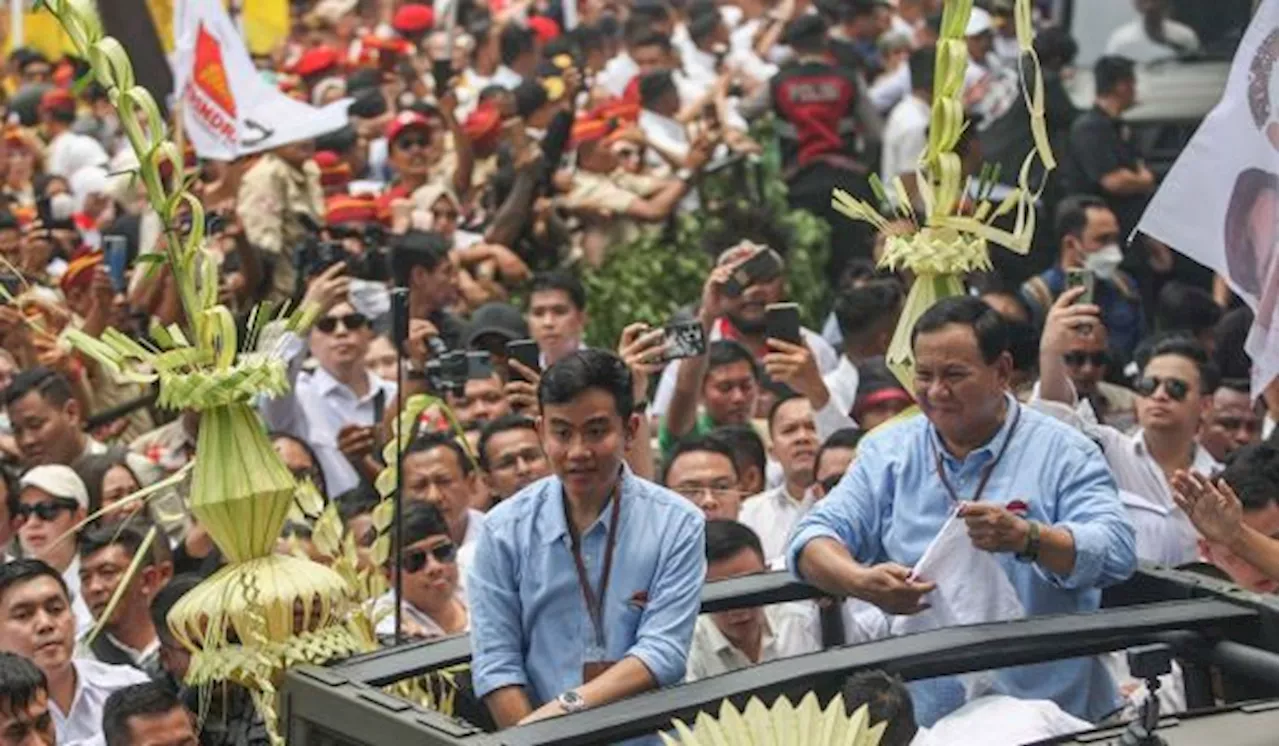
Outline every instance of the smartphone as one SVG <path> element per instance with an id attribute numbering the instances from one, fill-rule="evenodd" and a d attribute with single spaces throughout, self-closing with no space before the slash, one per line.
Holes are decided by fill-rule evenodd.
<path id="1" fill-rule="evenodd" d="M 494 372 L 494 367 L 490 353 L 483 351 L 468 351 L 466 354 L 467 368 L 467 380 L 482 380 L 490 378 Z"/>
<path id="2" fill-rule="evenodd" d="M 518 361 L 525 366 L 536 372 L 540 372 L 540 353 L 536 342 L 531 339 L 522 339 L 508 342 L 505 347 L 508 358 Z M 523 378 L 512 369 L 510 377 L 514 380 L 523 380 Z"/>
<path id="3" fill-rule="evenodd" d="M 766 338 L 777 339 L 797 345 L 802 344 L 801 328 L 799 306 L 794 303 L 779 303 L 766 306 Z"/>
<path id="4" fill-rule="evenodd" d="M 782 272 L 782 266 L 777 255 L 765 247 L 738 265 L 723 286 L 723 290 L 729 297 L 739 297 L 750 285 L 776 278 Z"/>
<path id="5" fill-rule="evenodd" d="M 1096 279 L 1092 271 L 1084 269 L 1068 269 L 1066 273 L 1066 289 L 1081 287 L 1085 288 L 1084 293 L 1074 302 L 1078 304 L 1092 304 L 1094 300 L 1094 294 Z"/>
<path id="6" fill-rule="evenodd" d="M 449 89 L 449 83 L 453 76 L 453 67 L 452 59 L 448 58 L 436 59 L 432 61 L 432 70 L 434 90 L 434 95 L 438 101 Z"/>
<path id="7" fill-rule="evenodd" d="M 102 238 L 105 259 L 114 293 L 124 293 L 127 287 L 126 274 L 128 259 L 128 245 L 127 240 L 124 236 L 114 235 L 107 235 Z"/>
<path id="8" fill-rule="evenodd" d="M 671 323 L 663 328 L 664 356 L 664 361 L 668 362 L 672 360 L 702 356 L 706 351 L 706 343 L 705 332 L 700 321 Z"/>
<path id="9" fill-rule="evenodd" d="M 206 212 L 204 220 L 204 231 L 206 236 L 213 236 L 222 232 L 226 223 L 226 219 L 224 215 L 218 212 Z"/>
<path id="10" fill-rule="evenodd" d="M 54 221 L 51 200 L 49 197 L 43 197 L 36 200 L 36 211 L 37 217 L 45 230 L 50 230 Z"/>

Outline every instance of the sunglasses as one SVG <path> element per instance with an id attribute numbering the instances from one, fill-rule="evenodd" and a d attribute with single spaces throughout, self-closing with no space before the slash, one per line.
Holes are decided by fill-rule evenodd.
<path id="1" fill-rule="evenodd" d="M 1188 383 L 1178 378 L 1166 377 L 1147 376 L 1140 379 L 1135 386 L 1135 390 L 1138 395 L 1147 398 L 1153 396 L 1157 389 L 1163 386 L 1167 395 L 1176 402 L 1182 402 L 1188 395 L 1190 388 Z"/>
<path id="2" fill-rule="evenodd" d="M 15 518 L 20 521 L 26 521 L 32 514 L 38 517 L 43 521 L 48 522 L 53 520 L 63 511 L 74 511 L 79 507 L 79 503 L 73 499 L 63 498 L 57 498 L 53 500 L 32 504 L 19 504 L 15 510 Z"/>
<path id="3" fill-rule="evenodd" d="M 363 329 L 368 325 L 369 321 L 365 315 L 358 313 L 353 313 L 340 316 L 325 316 L 315 322 L 316 329 L 325 334 L 331 334 L 335 332 L 340 322 L 348 331 L 358 331 Z"/>
<path id="4" fill-rule="evenodd" d="M 457 555 L 457 546 L 451 542 L 444 542 L 430 549 L 415 549 L 406 551 L 402 555 L 402 567 L 405 572 L 410 574 L 418 572 L 426 566 L 428 554 L 440 563 L 445 564 L 454 562 Z"/>
<path id="5" fill-rule="evenodd" d="M 416 147 L 425 149 L 429 146 L 430 142 L 429 138 L 425 136 L 415 137 L 405 136 L 396 140 L 396 146 L 401 149 L 406 150 L 410 150 Z"/>
<path id="6" fill-rule="evenodd" d="M 1109 360 L 1109 355 L 1104 352 L 1087 353 L 1085 352 L 1070 352 L 1063 355 L 1064 362 L 1071 367 L 1081 367 L 1088 363 L 1095 367 L 1102 367 L 1108 364 Z"/>

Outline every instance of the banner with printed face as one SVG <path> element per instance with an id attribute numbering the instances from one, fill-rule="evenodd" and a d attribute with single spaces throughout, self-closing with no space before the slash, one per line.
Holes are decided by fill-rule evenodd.
<path id="1" fill-rule="evenodd" d="M 191 142 L 200 158 L 227 160 L 316 137 L 346 126 L 349 98 L 318 108 L 289 97 L 265 81 L 254 67 L 244 41 L 219 0 L 186 0 L 179 5 L 176 69 L 176 97 L 182 108 L 185 135 Z"/>
<path id="2" fill-rule="evenodd" d="M 1277 2 L 1260 3 L 1233 61 L 1224 96 L 1190 141 L 1147 208 L 1137 229 L 1217 272 L 1256 313 L 1245 347 L 1253 362 L 1252 389 L 1256 396 L 1275 378 L 1280 367 L 1280 322 L 1278 310 L 1277 240 L 1280 236 L 1280 187 L 1278 181 L 1280 158 L 1280 100 L 1277 94 L 1277 58 L 1280 47 Z"/>

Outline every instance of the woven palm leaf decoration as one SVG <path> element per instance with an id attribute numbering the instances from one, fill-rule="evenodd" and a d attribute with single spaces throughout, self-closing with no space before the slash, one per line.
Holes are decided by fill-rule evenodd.
<path id="1" fill-rule="evenodd" d="M 796 707 L 785 696 L 779 697 L 771 708 L 766 708 L 758 698 L 752 697 L 741 713 L 727 700 L 723 701 L 717 718 L 700 712 L 691 727 L 680 720 L 673 721 L 675 736 L 659 734 L 665 746 L 786 746 L 802 744 L 809 746 L 878 746 L 888 722 L 870 725 L 867 705 L 863 705 L 851 715 L 846 714 L 842 696 L 837 695 L 825 709 L 820 708 L 816 694 L 809 692 Z"/>
<path id="2" fill-rule="evenodd" d="M 141 256 L 149 271 L 162 262 L 173 271 L 187 324 L 151 328 L 152 341 L 141 342 L 112 329 L 95 339 L 71 330 L 65 339 L 120 380 L 159 385 L 159 406 L 202 413 L 192 474 L 189 506 L 229 563 L 182 599 L 167 619 L 176 638 L 193 653 L 187 681 L 194 686 L 227 680 L 247 687 L 277 743 L 274 692 L 283 669 L 298 662 L 321 662 L 363 649 L 347 624 L 352 603 L 348 585 L 335 570 L 302 558 L 273 553 L 298 485 L 269 442 L 253 402 L 258 396 L 276 396 L 288 390 L 286 367 L 287 332 L 304 332 L 315 319 L 318 309 L 303 307 L 288 316 L 257 307 L 242 338 L 230 310 L 217 303 L 218 268 L 203 251 L 203 205 L 185 188 L 182 152 L 166 136 L 165 120 L 151 95 L 136 83 L 129 58 L 120 42 L 105 35 L 92 0 L 49 0 L 43 5 L 56 17 L 80 56 L 89 62 L 94 79 L 105 88 L 139 163 L 135 176 L 144 186 L 149 203 L 166 227 L 162 253 Z M 189 232 L 179 232 L 177 216 L 183 207 L 190 212 Z M 173 175 L 166 180 L 161 169 L 167 165 Z"/>
<path id="3" fill-rule="evenodd" d="M 915 277 L 885 362 L 910 392 L 915 371 L 909 336 L 918 318 L 939 299 L 963 294 L 962 274 L 992 268 L 987 243 L 994 243 L 1020 254 L 1028 253 L 1035 228 L 1035 203 L 1044 187 L 1043 177 L 1035 188 L 1030 183 L 1033 164 L 1038 160 L 1046 176 L 1056 165 L 1049 143 L 1044 115 L 1044 88 L 1038 59 L 1033 48 L 1032 0 L 1016 0 L 1015 17 L 1017 38 L 1022 57 L 1030 63 L 1019 71 L 1022 93 L 1028 109 L 1035 148 L 1025 157 L 1018 175 L 1018 186 L 997 204 L 989 198 L 997 173 L 994 168 L 984 167 L 978 179 L 962 178 L 961 158 L 954 149 L 965 127 L 963 98 L 965 72 L 969 58 L 965 33 L 974 0 L 945 0 L 942 24 L 936 49 L 935 78 L 927 147 L 917 166 L 917 179 L 924 215 L 916 214 L 900 177 L 891 182 L 893 208 L 886 188 L 874 175 L 870 183 L 886 212 L 837 189 L 833 195 L 833 207 L 849 218 L 869 223 L 887 236 L 879 266 L 892 270 L 909 270 Z M 1012 214 L 1013 229 L 996 228 L 995 220 Z"/>

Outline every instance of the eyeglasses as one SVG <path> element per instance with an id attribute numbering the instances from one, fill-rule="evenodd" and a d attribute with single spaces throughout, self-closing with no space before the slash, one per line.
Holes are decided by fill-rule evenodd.
<path id="1" fill-rule="evenodd" d="M 682 484 L 674 487 L 673 490 L 687 499 L 696 502 L 708 493 L 715 499 L 724 499 L 743 496 L 745 493 L 729 485 L 721 484 L 704 485 L 692 484 Z"/>
<path id="2" fill-rule="evenodd" d="M 1094 367 L 1105 367 L 1110 361 L 1109 355 L 1105 352 L 1099 352 L 1089 353 L 1076 351 L 1064 354 L 1063 357 L 1065 364 L 1071 367 L 1083 367 L 1087 362 Z"/>
<path id="3" fill-rule="evenodd" d="M 352 313 L 341 316 L 328 316 L 320 318 L 315 324 L 316 329 L 325 334 L 331 334 L 335 332 L 340 322 L 348 331 L 358 331 L 363 329 L 369 324 L 368 319 L 365 315 L 358 313 Z"/>
<path id="4" fill-rule="evenodd" d="M 410 150 L 416 147 L 426 149 L 430 145 L 430 140 L 427 136 L 413 137 L 406 136 L 397 139 L 395 143 L 397 147 L 403 150 Z"/>
<path id="5" fill-rule="evenodd" d="M 446 564 L 454 562 L 457 555 L 457 546 L 450 541 L 446 541 L 430 549 L 416 549 L 405 551 L 402 555 L 402 567 L 404 572 L 412 574 L 418 572 L 426 566 L 428 553 L 439 563 Z"/>
<path id="6" fill-rule="evenodd" d="M 43 521 L 48 522 L 53 520 L 63 511 L 74 511 L 79 507 L 79 503 L 73 499 L 63 498 L 57 498 L 53 500 L 32 504 L 19 504 L 15 511 L 15 519 L 19 521 L 26 521 L 32 514 L 38 517 Z"/>
<path id="7" fill-rule="evenodd" d="M 1176 402 L 1181 402 L 1187 397 L 1190 387 L 1188 383 L 1178 378 L 1168 377 L 1147 376 L 1139 380 L 1134 388 L 1138 395 L 1145 398 L 1153 396 L 1157 389 L 1163 386 L 1167 395 Z"/>

